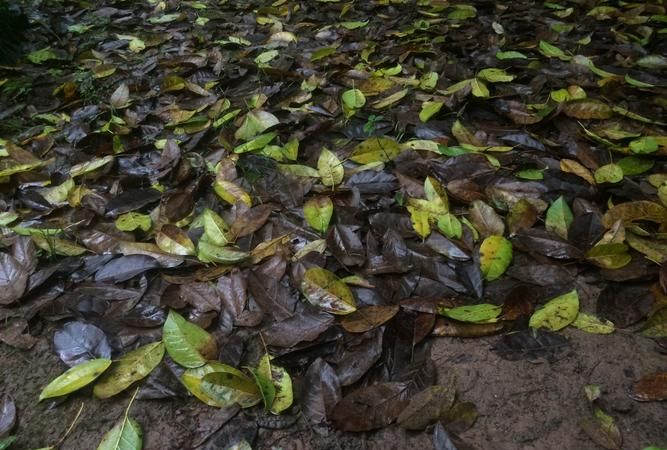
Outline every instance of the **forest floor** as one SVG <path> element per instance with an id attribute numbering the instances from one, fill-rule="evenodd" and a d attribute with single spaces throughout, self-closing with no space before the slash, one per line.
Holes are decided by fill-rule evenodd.
<path id="1" fill-rule="evenodd" d="M 662 2 L 531 1 L 455 3 L 444 0 L 304 1 L 101 1 L 37 0 L 23 4 L 30 23 L 22 58 L 0 70 L 0 449 L 228 450 L 585 449 L 663 450 L 667 448 L 667 86 L 667 14 Z"/>

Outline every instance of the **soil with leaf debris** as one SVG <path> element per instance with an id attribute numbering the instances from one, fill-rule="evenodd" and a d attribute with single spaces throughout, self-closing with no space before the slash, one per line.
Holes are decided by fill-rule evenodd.
<path id="1" fill-rule="evenodd" d="M 4 36 L 0 81 L 0 450 L 9 449 L 301 449 L 656 449 L 667 449 L 667 268 L 667 13 L 663 2 L 530 1 L 453 3 L 443 0 L 156 2 L 36 0 L 2 3 L 18 32 Z M 29 24 L 21 58 L 17 41 L 27 18 Z"/>

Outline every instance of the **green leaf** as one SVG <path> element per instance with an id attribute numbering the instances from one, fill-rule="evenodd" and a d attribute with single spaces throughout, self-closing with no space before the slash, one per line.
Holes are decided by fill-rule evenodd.
<path id="1" fill-rule="evenodd" d="M 633 153 L 638 154 L 648 154 L 656 152 L 658 149 L 658 143 L 654 136 L 646 136 L 638 139 L 634 140 L 629 143 L 629 148 Z"/>
<path id="2" fill-rule="evenodd" d="M 644 158 L 633 156 L 629 156 L 621 159 L 616 163 L 621 169 L 625 177 L 626 176 L 635 176 L 641 174 L 650 170 L 654 166 L 654 162 L 652 159 Z"/>
<path id="3" fill-rule="evenodd" d="M 641 336 L 652 338 L 662 338 L 667 337 L 667 307 L 663 307 L 650 316 L 640 332 Z"/>
<path id="4" fill-rule="evenodd" d="M 247 113 L 239 129 L 235 132 L 234 137 L 238 140 L 248 141 L 266 130 L 279 124 L 279 121 L 275 115 L 266 111 L 260 110 L 254 110 Z"/>
<path id="5" fill-rule="evenodd" d="M 166 224 L 161 229 L 156 236 L 155 241 L 156 244 L 163 252 L 175 255 L 187 256 L 196 254 L 196 250 L 193 242 L 183 230 L 174 225 Z"/>
<path id="6" fill-rule="evenodd" d="M 430 90 L 434 89 L 437 85 L 438 80 L 439 76 L 437 72 L 429 72 L 425 74 L 420 78 L 419 87 L 425 90 Z"/>
<path id="7" fill-rule="evenodd" d="M 263 149 L 267 145 L 278 135 L 274 132 L 270 132 L 268 133 L 260 134 L 247 142 L 238 146 L 234 148 L 233 153 L 244 153 Z"/>
<path id="8" fill-rule="evenodd" d="M 632 258 L 628 252 L 628 248 L 625 244 L 619 243 L 610 243 L 608 244 L 599 244 L 593 247 L 586 252 L 586 259 L 593 264 L 604 269 L 619 269 L 629 264 Z"/>
<path id="9" fill-rule="evenodd" d="M 7 436 L 9 437 L 1 438 L 0 441 L 0 450 L 4 450 L 10 447 L 16 440 L 16 436 Z"/>
<path id="10" fill-rule="evenodd" d="M 45 387 L 40 394 L 39 401 L 49 398 L 56 397 L 68 394 L 82 388 L 91 383 L 98 377 L 111 365 L 112 361 L 108 359 L 94 359 L 80 364 L 71 368 L 56 378 Z"/>
<path id="11" fill-rule="evenodd" d="M 524 169 L 516 172 L 515 174 L 518 178 L 530 180 L 540 180 L 544 179 L 544 170 L 540 169 Z"/>
<path id="12" fill-rule="evenodd" d="M 433 116 L 439 112 L 444 104 L 443 102 L 435 101 L 424 101 L 421 106 L 421 110 L 419 116 L 421 122 L 426 122 Z"/>
<path id="13" fill-rule="evenodd" d="M 323 196 L 317 196 L 306 201 L 304 205 L 304 215 L 307 222 L 311 227 L 321 233 L 325 233 L 327 230 L 333 213 L 334 207 L 333 203 L 329 197 Z"/>
<path id="14" fill-rule="evenodd" d="M 166 349 L 170 357 L 177 363 L 188 368 L 195 368 L 204 365 L 208 359 L 214 359 L 217 355 L 217 345 L 214 337 L 197 325 L 187 321 L 179 314 L 171 309 L 163 327 L 163 340 Z"/>
<path id="15" fill-rule="evenodd" d="M 355 162 L 361 164 L 367 164 L 380 161 L 383 162 L 387 162 L 391 161 L 398 156 L 401 151 L 401 149 L 397 142 L 392 139 L 384 137 L 372 137 L 358 144 L 350 156 L 350 159 Z"/>
<path id="16" fill-rule="evenodd" d="M 303 294 L 310 303 L 330 313 L 340 315 L 350 314 L 356 310 L 356 302 L 352 293 L 348 286 L 343 282 L 333 273 L 323 268 L 314 267 L 307 270 L 304 275 L 300 286 Z"/>
<path id="17" fill-rule="evenodd" d="M 210 243 L 205 240 L 200 240 L 198 244 L 198 251 L 197 256 L 200 261 L 206 263 L 235 264 L 243 261 L 250 257 L 250 253 L 233 248 L 218 246 L 214 244 Z"/>
<path id="18" fill-rule="evenodd" d="M 320 175 L 322 183 L 326 186 L 330 186 L 332 187 L 342 182 L 344 177 L 344 169 L 341 162 L 335 154 L 326 148 L 323 148 L 320 154 L 317 165 L 319 175 Z"/>
<path id="19" fill-rule="evenodd" d="M 251 380 L 239 370 L 231 366 L 215 361 L 211 361 L 202 367 L 188 369 L 181 375 L 181 380 L 185 387 L 196 397 L 207 405 L 222 408 L 230 406 L 237 403 L 243 407 L 250 407 L 255 405 L 261 401 L 259 393 Z M 204 382 L 204 377 L 212 373 L 226 373 L 230 374 L 227 378 L 218 376 L 211 378 Z M 235 383 L 240 383 L 244 386 L 250 386 L 251 391 L 249 392 L 237 389 Z M 235 381 L 226 384 L 222 381 L 230 379 Z"/>
<path id="20" fill-rule="evenodd" d="M 343 93 L 341 98 L 344 105 L 349 109 L 354 110 L 362 108 L 366 103 L 366 99 L 362 91 L 358 89 L 349 89 Z"/>
<path id="21" fill-rule="evenodd" d="M 479 79 L 475 78 L 470 80 L 470 84 L 472 91 L 473 96 L 483 98 L 487 98 L 490 96 L 490 92 L 484 82 Z"/>
<path id="22" fill-rule="evenodd" d="M 594 174 L 594 178 L 597 184 L 606 183 L 617 183 L 623 180 L 623 171 L 621 167 L 614 163 L 610 163 L 602 166 L 597 169 Z"/>
<path id="23" fill-rule="evenodd" d="M 548 302 L 534 313 L 529 320 L 529 326 L 535 328 L 545 328 L 552 331 L 558 331 L 570 324 L 575 320 L 579 312 L 579 298 L 576 289 L 553 299 Z"/>
<path id="24" fill-rule="evenodd" d="M 313 52 L 310 58 L 311 62 L 314 62 L 329 56 L 335 54 L 337 50 L 337 47 L 324 47 L 318 49 Z"/>
<path id="25" fill-rule="evenodd" d="M 513 80 L 515 76 L 508 74 L 505 70 L 496 68 L 489 68 L 481 70 L 476 77 L 491 83 L 505 82 L 509 82 Z"/>
<path id="26" fill-rule="evenodd" d="M 204 234 L 206 241 L 218 246 L 224 246 L 233 240 L 229 227 L 223 219 L 219 215 L 207 207 L 202 214 L 202 220 L 204 228 Z"/>
<path id="27" fill-rule="evenodd" d="M 502 307 L 491 304 L 478 304 L 452 308 L 440 307 L 437 312 L 442 315 L 461 322 L 480 323 L 493 323 L 498 321 L 498 318 L 502 311 Z"/>
<path id="28" fill-rule="evenodd" d="M 362 28 L 368 25 L 369 21 L 349 21 L 345 22 L 341 22 L 340 25 L 345 28 L 349 30 L 353 30 L 357 29 Z"/>
<path id="29" fill-rule="evenodd" d="M 59 185 L 52 187 L 46 188 L 39 190 L 40 195 L 52 205 L 57 206 L 62 204 L 68 199 L 68 194 L 75 186 L 74 180 L 71 177 L 64 182 Z"/>
<path id="30" fill-rule="evenodd" d="M 495 54 L 497 59 L 501 60 L 510 59 L 527 59 L 528 57 L 524 54 L 520 52 L 516 51 L 500 51 Z"/>
<path id="31" fill-rule="evenodd" d="M 40 64 L 49 60 L 59 59 L 58 58 L 57 54 L 49 47 L 34 51 L 30 53 L 26 56 L 28 60 L 34 64 Z"/>
<path id="32" fill-rule="evenodd" d="M 279 52 L 276 50 L 269 50 L 259 54 L 254 60 L 257 65 L 261 67 L 264 67 L 268 65 L 268 63 L 279 55 Z"/>
<path id="33" fill-rule="evenodd" d="M 113 428 L 105 434 L 105 435 L 96 450 L 141 450 L 143 445 L 143 434 L 140 425 L 133 419 L 126 415 L 122 420 L 115 424 Z"/>
<path id="34" fill-rule="evenodd" d="M 451 238 L 457 239 L 461 238 L 462 234 L 462 225 L 456 216 L 450 213 L 448 213 L 438 216 L 437 223 L 438 228 L 446 237 Z"/>
<path id="35" fill-rule="evenodd" d="M 266 410 L 268 410 L 273 403 L 275 399 L 276 395 L 276 390 L 269 373 L 268 374 L 258 369 L 249 368 L 249 372 L 250 371 L 258 388 L 264 404 Z M 270 365 L 268 369 L 270 373 Z"/>
<path id="36" fill-rule="evenodd" d="M 553 202 L 547 211 L 546 216 L 545 227 L 546 229 L 555 233 L 564 239 L 567 239 L 568 230 L 573 221 L 573 214 L 570 208 L 564 198 L 561 195 L 557 200 Z"/>
<path id="37" fill-rule="evenodd" d="M 119 216 L 115 221 L 116 228 L 121 231 L 133 231 L 139 228 L 145 232 L 150 231 L 152 224 L 151 216 L 148 214 L 143 214 L 134 212 L 129 212 Z"/>
<path id="38" fill-rule="evenodd" d="M 485 238 L 480 247 L 480 268 L 487 281 L 492 281 L 500 277 L 505 271 L 510 264 L 512 259 L 512 245 L 508 240 L 501 236 L 494 235 Z"/>
<path id="39" fill-rule="evenodd" d="M 85 247 L 80 246 L 70 241 L 53 237 L 43 234 L 33 233 L 31 237 L 33 241 L 38 247 L 52 255 L 55 254 L 65 256 L 78 256 L 88 251 Z"/>
<path id="40" fill-rule="evenodd" d="M 572 58 L 565 54 L 562 50 L 550 43 L 545 41 L 541 40 L 538 46 L 538 50 L 545 56 L 552 58 L 557 58 L 564 61 L 568 61 Z"/>
<path id="41" fill-rule="evenodd" d="M 293 404 L 293 390 L 291 377 L 285 369 L 272 363 L 270 355 L 266 354 L 260 359 L 256 373 L 262 373 L 262 376 L 269 379 L 274 387 L 274 399 L 267 407 L 271 413 L 278 414 L 287 409 Z"/>
<path id="42" fill-rule="evenodd" d="M 571 325 L 574 327 L 591 334 L 610 334 L 614 332 L 615 328 L 613 323 L 607 320 L 603 320 L 595 316 L 580 312 L 577 316 L 575 320 Z"/>
<path id="43" fill-rule="evenodd" d="M 106 371 L 96 384 L 94 388 L 94 394 L 99 398 L 108 398 L 121 392 L 134 383 L 142 379 L 151 373 L 156 366 L 160 363 L 164 355 L 165 350 L 164 345 L 160 340 L 141 347 L 124 355 L 118 360 L 113 362 L 109 370 Z"/>

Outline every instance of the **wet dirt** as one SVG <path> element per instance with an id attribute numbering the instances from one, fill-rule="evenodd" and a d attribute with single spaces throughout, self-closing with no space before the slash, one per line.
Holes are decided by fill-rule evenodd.
<path id="1" fill-rule="evenodd" d="M 625 332 L 617 332 L 611 335 L 593 335 L 570 329 L 564 333 L 572 344 L 554 360 L 510 361 L 501 359 L 493 349 L 497 337 L 478 339 L 434 338 L 432 352 L 441 382 L 454 373 L 460 398 L 476 403 L 480 416 L 474 426 L 459 437 L 476 449 L 545 449 L 580 450 L 601 448 L 587 437 L 577 423 L 592 413 L 583 389 L 586 384 L 596 384 L 602 388 L 601 405 L 615 420 L 623 436 L 623 449 L 641 450 L 650 445 L 667 446 L 667 402 L 636 403 L 627 396 L 629 386 L 644 374 L 667 369 L 667 357 L 653 341 Z M 65 369 L 53 350 L 51 340 L 43 336 L 33 350 L 25 353 L 0 344 L 0 391 L 11 395 L 17 403 L 19 422 L 14 433 L 19 437 L 13 448 L 29 450 L 54 445 L 59 442 L 83 405 L 83 409 L 72 431 L 62 442 L 61 449 L 83 450 L 95 449 L 104 433 L 123 415 L 131 394 L 125 393 L 109 400 L 96 400 L 89 391 L 81 391 L 55 407 L 48 402 L 38 403 L 37 398 L 42 387 Z M 136 400 L 130 414 L 143 426 L 145 450 L 167 450 L 188 449 L 219 426 L 225 415 L 192 399 Z M 259 428 L 253 448 L 257 450 L 369 450 L 432 449 L 430 430 L 418 433 L 404 431 L 394 425 L 376 432 L 354 434 L 331 431 L 325 436 L 312 429 L 302 419 L 283 431 Z M 199 447 L 204 449 L 225 448 L 218 435 L 218 441 Z M 232 421 L 226 427 L 236 426 Z"/>

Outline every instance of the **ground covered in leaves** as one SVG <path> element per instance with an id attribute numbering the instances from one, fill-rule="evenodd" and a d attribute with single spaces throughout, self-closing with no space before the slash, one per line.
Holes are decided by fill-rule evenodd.
<path id="1" fill-rule="evenodd" d="M 0 72 L 0 449 L 406 449 L 663 449 L 667 447 L 667 277 L 667 18 L 663 2 L 532 1 L 451 3 L 439 0 L 398 1 L 97 1 L 42 0 L 23 5 L 32 25 L 23 58 Z"/>

